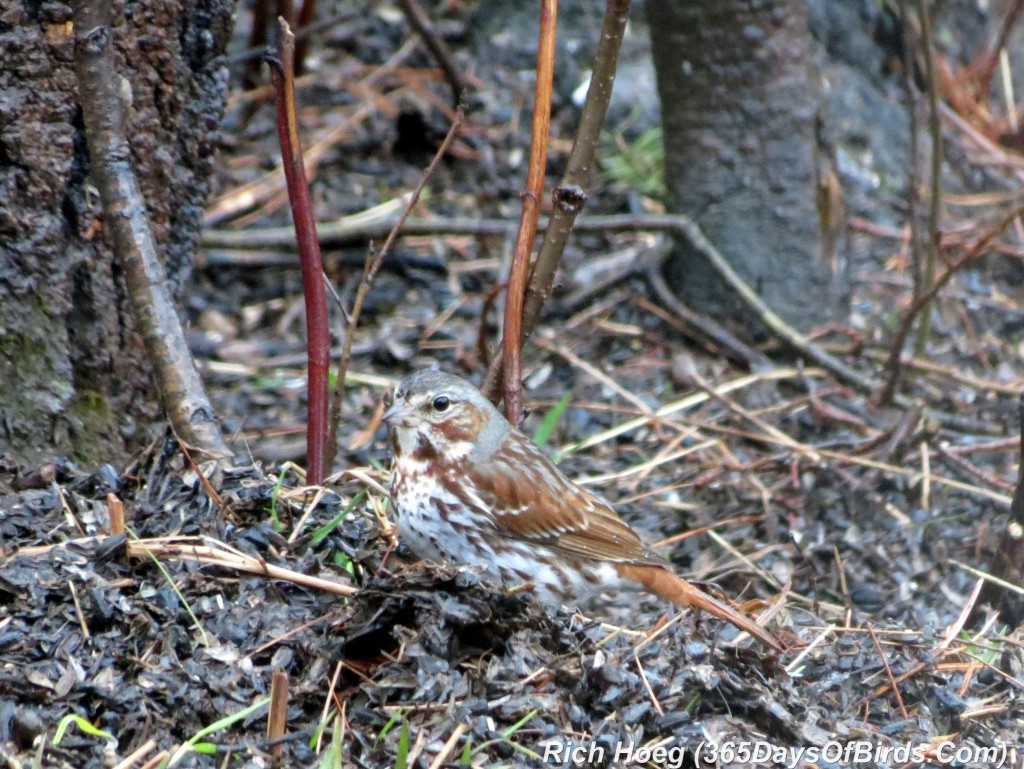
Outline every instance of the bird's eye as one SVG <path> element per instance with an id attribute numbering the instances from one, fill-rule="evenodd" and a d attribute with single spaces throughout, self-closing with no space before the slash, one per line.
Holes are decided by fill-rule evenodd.
<path id="1" fill-rule="evenodd" d="M 435 411 L 442 412 L 448 408 L 450 404 L 450 399 L 446 396 L 442 395 L 435 398 L 432 404 Z"/>

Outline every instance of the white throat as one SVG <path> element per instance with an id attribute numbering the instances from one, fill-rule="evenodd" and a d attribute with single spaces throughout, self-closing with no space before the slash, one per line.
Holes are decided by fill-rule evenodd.
<path id="1" fill-rule="evenodd" d="M 396 452 L 398 456 L 404 459 L 411 459 L 419 444 L 419 437 L 420 429 L 417 427 L 398 426 L 394 428 L 398 451 Z"/>

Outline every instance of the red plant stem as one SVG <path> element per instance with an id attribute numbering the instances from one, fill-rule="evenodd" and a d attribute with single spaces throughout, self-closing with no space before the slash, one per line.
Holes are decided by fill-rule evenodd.
<path id="1" fill-rule="evenodd" d="M 531 147 L 526 188 L 523 194 L 523 208 L 509 277 L 503 326 L 502 355 L 504 366 L 504 408 L 507 419 L 516 426 L 521 422 L 521 366 L 522 322 L 524 299 L 539 211 L 539 201 L 543 188 L 548 140 L 555 50 L 555 33 L 557 17 L 557 0 L 542 0 L 541 9 L 534 111 L 531 135 Z"/>
<path id="2" fill-rule="evenodd" d="M 329 347 L 328 310 L 321 254 L 298 134 L 294 94 L 294 37 L 285 19 L 278 18 L 278 59 L 271 67 L 275 91 L 279 140 L 300 259 L 305 298 L 308 357 L 307 452 L 307 482 L 311 485 L 319 485 L 325 477 L 325 453 L 327 433 Z"/>

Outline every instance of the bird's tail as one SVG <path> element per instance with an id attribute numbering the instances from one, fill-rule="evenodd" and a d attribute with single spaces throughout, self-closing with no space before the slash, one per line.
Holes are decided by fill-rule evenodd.
<path id="1" fill-rule="evenodd" d="M 674 574 L 668 569 L 660 566 L 637 564 L 617 564 L 616 568 L 620 576 L 626 579 L 640 583 L 645 589 L 663 599 L 683 608 L 699 609 L 730 623 L 754 637 L 773 650 L 781 652 L 785 649 L 778 640 L 748 617 L 712 597 Z"/>

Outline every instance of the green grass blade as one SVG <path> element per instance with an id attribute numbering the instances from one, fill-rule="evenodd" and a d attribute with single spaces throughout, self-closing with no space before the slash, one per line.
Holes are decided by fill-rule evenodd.
<path id="1" fill-rule="evenodd" d="M 90 736 L 113 740 L 114 736 L 110 733 L 95 726 L 90 722 L 80 716 L 73 714 L 69 714 L 62 718 L 57 727 L 53 741 L 54 746 L 59 745 L 69 727 L 73 724 L 77 726 L 82 732 Z"/>
<path id="2" fill-rule="evenodd" d="M 326 751 L 319 765 L 319 769 L 341 769 L 343 762 L 343 751 L 342 738 L 343 728 L 340 715 L 336 715 L 334 719 L 330 745 Z"/>
<path id="3" fill-rule="evenodd" d="M 227 716 L 203 728 L 187 741 L 189 745 L 195 746 L 204 738 L 212 734 L 227 728 L 236 723 L 243 720 L 256 711 L 263 707 L 269 706 L 270 698 L 266 697 L 235 713 Z"/>
<path id="4" fill-rule="evenodd" d="M 379 732 L 376 737 L 376 741 L 382 740 L 390 731 L 393 726 L 401 720 L 402 716 L 402 710 L 397 710 Z"/>
<path id="5" fill-rule="evenodd" d="M 407 769 L 409 746 L 409 728 L 408 721 L 403 720 L 399 740 L 395 764 L 395 769 Z"/>
<path id="6" fill-rule="evenodd" d="M 533 442 L 539 447 L 543 448 L 548 442 L 554 430 L 571 400 L 572 396 L 571 392 L 567 392 L 550 411 L 546 414 L 544 418 L 533 434 Z"/>
<path id="7" fill-rule="evenodd" d="M 502 736 L 507 739 L 513 735 L 538 713 L 538 709 L 533 709 L 519 721 L 502 731 Z"/>
<path id="8" fill-rule="evenodd" d="M 176 595 L 190 617 L 199 634 L 204 647 L 209 648 L 210 644 L 206 633 L 200 621 L 193 611 L 188 601 L 178 588 L 172 576 L 167 568 L 137 536 L 130 527 L 126 526 L 125 530 L 129 537 L 141 545 L 164 577 L 170 587 Z"/>
<path id="9" fill-rule="evenodd" d="M 315 547 L 327 537 L 350 513 L 353 509 L 365 499 L 368 492 L 364 489 L 354 496 L 347 506 L 329 521 L 316 529 L 313 533 L 310 540 L 311 546 Z"/>

